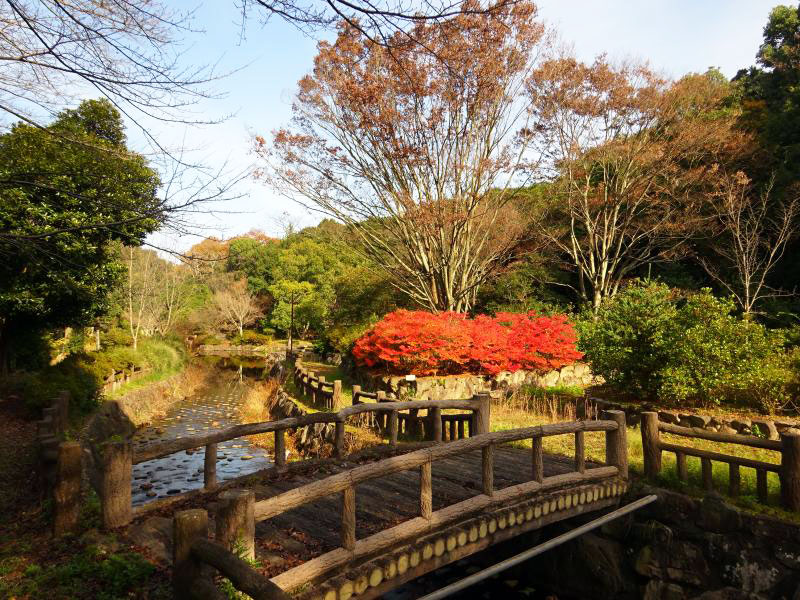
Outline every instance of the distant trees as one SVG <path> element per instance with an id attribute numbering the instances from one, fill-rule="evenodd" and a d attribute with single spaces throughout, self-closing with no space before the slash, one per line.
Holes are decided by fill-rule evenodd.
<path id="1" fill-rule="evenodd" d="M 238 331 L 240 338 L 243 334 L 244 327 L 255 321 L 263 312 L 255 296 L 249 291 L 246 280 L 239 279 L 228 282 L 213 293 L 212 304 L 223 323 Z"/>
<path id="2" fill-rule="evenodd" d="M 524 227 L 524 218 L 510 203 L 528 165 L 531 138 L 526 114 L 517 101 L 539 52 L 546 46 L 544 28 L 535 18 L 535 7 L 529 2 L 496 4 L 484 13 L 476 2 L 464 2 L 463 13 L 436 24 L 417 22 L 406 36 L 388 41 L 414 40 L 388 49 L 352 23 L 342 25 L 335 43 L 321 42 L 313 73 L 301 80 L 291 128 L 278 131 L 269 150 L 265 139 L 257 137 L 257 151 L 271 164 L 271 181 L 287 193 L 304 198 L 314 208 L 347 224 L 363 252 L 388 273 L 390 283 L 418 304 L 433 310 L 469 310 L 479 287 L 512 249 Z"/>

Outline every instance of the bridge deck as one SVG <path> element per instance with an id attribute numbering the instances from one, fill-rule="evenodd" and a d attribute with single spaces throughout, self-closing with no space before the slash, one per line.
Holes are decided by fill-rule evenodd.
<path id="1" fill-rule="evenodd" d="M 265 568 L 264 573 L 272 577 L 298 564 L 341 546 L 341 494 L 292 510 L 272 519 L 256 524 L 256 552 Z M 419 515 L 419 471 L 413 470 L 391 474 L 356 486 L 356 508 L 357 538 L 363 538 Z M 435 462 L 432 467 L 433 511 L 481 494 L 481 450 L 476 450 L 456 457 Z M 529 481 L 531 477 L 531 450 L 499 446 L 495 448 L 494 488 L 499 489 Z M 352 464 L 340 461 L 327 469 L 312 475 L 296 475 L 254 486 L 257 501 L 352 468 Z M 573 459 L 560 456 L 544 455 L 544 477 L 575 471 Z"/>

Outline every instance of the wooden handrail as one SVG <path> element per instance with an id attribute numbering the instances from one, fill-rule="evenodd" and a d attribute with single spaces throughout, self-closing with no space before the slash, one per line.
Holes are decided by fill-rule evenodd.
<path id="1" fill-rule="evenodd" d="M 395 411 L 415 409 L 434 408 L 446 409 L 451 408 L 477 410 L 480 404 L 474 399 L 458 400 L 413 401 L 399 402 L 369 403 L 346 407 L 338 412 L 321 412 L 274 421 L 236 425 L 212 433 L 190 436 L 150 445 L 144 448 L 138 448 L 134 451 L 133 464 L 139 463 L 182 451 L 246 436 L 296 428 L 318 423 L 332 423 L 343 422 L 350 416 L 370 412 L 384 412 L 391 413 Z"/>
<path id="2" fill-rule="evenodd" d="M 778 451 L 782 450 L 782 443 L 778 440 L 772 440 L 737 434 L 731 434 L 709 431 L 699 428 L 693 428 L 685 427 L 663 422 L 659 420 L 658 429 L 664 432 L 685 437 L 727 443 Z"/>
<path id="3" fill-rule="evenodd" d="M 699 458 L 704 458 L 729 464 L 735 464 L 744 467 L 756 469 L 763 469 L 767 471 L 778 473 L 780 472 L 780 465 L 776 463 L 771 463 L 709 451 L 662 442 L 660 446 L 663 451 L 678 453 Z"/>
<path id="4" fill-rule="evenodd" d="M 261 521 L 278 515 L 292 509 L 342 491 L 357 484 L 389 474 L 420 467 L 427 463 L 493 445 L 528 439 L 574 433 L 580 431 L 616 431 L 619 425 L 613 421 L 578 421 L 573 422 L 545 425 L 482 434 L 442 445 L 437 445 L 358 467 L 260 501 L 255 503 L 255 520 Z"/>
<path id="5" fill-rule="evenodd" d="M 443 445 L 438 445 L 358 467 L 254 503 L 254 519 L 258 522 L 277 516 L 298 507 L 338 493 L 343 493 L 342 526 L 342 546 L 315 558 L 272 578 L 273 583 L 290 592 L 305 583 L 353 560 L 375 554 L 405 539 L 418 536 L 459 519 L 467 514 L 490 507 L 511 502 L 530 494 L 624 475 L 625 465 L 612 465 L 586 469 L 583 460 L 582 436 L 584 431 L 605 431 L 607 436 L 607 461 L 615 460 L 619 452 L 619 429 L 624 427 L 624 417 L 610 414 L 615 420 L 569 422 L 487 433 Z M 420 468 L 419 516 L 360 540 L 355 538 L 356 524 L 355 503 L 356 485 L 394 473 Z M 533 480 L 497 490 L 493 486 L 494 448 L 497 444 L 527 439 L 540 440 L 544 437 L 576 433 L 576 472 L 543 477 L 539 465 L 534 466 Z M 435 511 L 431 508 L 431 466 L 434 461 L 462 454 L 482 448 L 483 493 Z M 541 444 L 534 443 L 534 464 L 538 454 L 541 462 Z"/>

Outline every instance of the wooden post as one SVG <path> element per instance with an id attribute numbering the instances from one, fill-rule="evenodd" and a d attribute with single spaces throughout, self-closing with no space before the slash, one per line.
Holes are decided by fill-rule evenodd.
<path id="1" fill-rule="evenodd" d="M 352 388 L 352 404 L 355 405 L 360 404 L 361 402 L 358 398 L 358 397 L 361 392 L 361 386 L 359 385 L 353 385 Z"/>
<path id="2" fill-rule="evenodd" d="M 325 376 L 321 375 L 318 378 L 317 388 L 318 386 L 319 395 L 324 402 L 327 410 L 332 410 L 331 406 L 328 402 L 328 397 L 326 391 L 324 390 Z"/>
<path id="3" fill-rule="evenodd" d="M 707 458 L 701 458 L 701 474 L 703 487 L 707 492 L 713 491 L 713 479 L 712 464 L 711 459 Z"/>
<path id="4" fill-rule="evenodd" d="M 334 380 L 333 385 L 333 389 L 332 406 L 333 410 L 337 410 L 341 406 L 342 384 L 341 380 Z"/>
<path id="5" fill-rule="evenodd" d="M 432 462 L 427 462 L 420 466 L 420 516 L 430 521 L 432 514 Z"/>
<path id="6" fill-rule="evenodd" d="M 342 458 L 344 455 L 345 431 L 345 421 L 337 421 L 335 424 L 335 432 L 334 455 L 338 458 Z"/>
<path id="7" fill-rule="evenodd" d="M 577 431 L 575 434 L 575 468 L 578 473 L 585 473 L 585 448 L 584 431 Z"/>
<path id="8" fill-rule="evenodd" d="M 688 473 L 686 460 L 686 456 L 684 452 L 676 452 L 676 467 L 678 479 L 683 482 L 688 481 Z"/>
<path id="9" fill-rule="evenodd" d="M 111 529 L 129 524 L 132 518 L 132 497 L 131 493 L 132 477 L 132 446 L 130 442 L 122 441 L 118 442 L 106 442 L 101 448 L 101 474 L 100 493 L 101 501 L 102 521 L 104 529 Z"/>
<path id="10" fill-rule="evenodd" d="M 433 407 L 431 410 L 431 440 L 435 442 L 442 442 L 442 409 L 438 407 Z"/>
<path id="11" fill-rule="evenodd" d="M 202 578 L 202 564 L 191 558 L 191 546 L 196 540 L 208 538 L 208 512 L 202 509 L 191 509 L 177 512 L 173 519 L 173 590 L 176 598 L 185 598 L 189 595 L 187 587 Z"/>
<path id="12" fill-rule="evenodd" d="M 458 422 L 458 439 L 463 439 L 466 437 L 465 434 L 465 426 L 464 419 L 459 417 Z"/>
<path id="13" fill-rule="evenodd" d="M 388 423 L 388 415 L 384 412 L 382 412 L 378 415 L 380 426 L 384 431 L 387 429 Z M 386 402 L 386 393 L 383 391 L 376 391 L 376 403 Z"/>
<path id="14" fill-rule="evenodd" d="M 619 472 L 619 476 L 624 479 L 628 478 L 627 430 L 625 412 L 617 410 L 609 410 L 603 412 L 601 416 L 601 420 L 611 420 L 616 422 L 618 426 L 616 430 L 606 431 L 606 464 L 618 467 Z"/>
<path id="15" fill-rule="evenodd" d="M 285 438 L 285 430 L 279 429 L 274 431 L 275 437 L 274 441 L 275 463 L 276 467 L 280 469 L 285 467 L 286 463 Z"/>
<path id="16" fill-rule="evenodd" d="M 251 560 L 255 558 L 255 545 L 254 541 L 255 531 L 254 509 L 255 495 L 252 490 L 242 489 L 225 490 L 219 494 L 219 502 L 215 517 L 216 525 L 216 541 L 232 552 L 238 547 L 244 552 L 242 558 Z"/>
<path id="17" fill-rule="evenodd" d="M 756 469 L 757 481 L 757 495 L 760 503 L 766 503 L 768 499 L 767 472 L 765 469 L 759 468 Z"/>
<path id="18" fill-rule="evenodd" d="M 729 463 L 729 495 L 734 498 L 738 497 L 740 493 L 741 483 L 740 472 L 739 465 L 735 463 Z"/>
<path id="19" fill-rule="evenodd" d="M 316 377 L 316 374 L 313 372 L 309 372 L 308 381 L 308 388 L 307 395 L 309 395 L 311 399 L 311 404 L 316 404 L 317 400 L 316 388 L 315 387 L 313 381 Z"/>
<path id="20" fill-rule="evenodd" d="M 62 390 L 59 394 L 55 401 L 55 404 L 58 410 L 61 432 L 65 431 L 68 425 L 69 413 L 69 407 L 70 395 L 68 391 Z"/>
<path id="21" fill-rule="evenodd" d="M 80 501 L 82 466 L 82 449 L 80 443 L 75 441 L 68 441 L 59 443 L 56 471 L 56 482 L 54 490 L 54 521 L 53 530 L 56 537 L 73 530 L 78 522 L 80 507 Z"/>
<path id="22" fill-rule="evenodd" d="M 394 410 L 389 413 L 389 442 L 392 447 L 396 447 L 397 443 L 398 435 L 398 411 Z"/>
<path id="23" fill-rule="evenodd" d="M 662 452 L 660 442 L 660 435 L 658 427 L 659 421 L 658 412 L 641 412 L 641 430 L 643 450 L 644 468 L 644 473 L 647 478 L 656 478 L 661 470 L 661 464 Z"/>
<path id="24" fill-rule="evenodd" d="M 800 511 L 800 432 L 796 429 L 789 429 L 780 434 L 782 445 L 780 479 L 782 504 L 787 510 Z"/>
<path id="25" fill-rule="evenodd" d="M 493 482 L 493 464 L 494 444 L 490 444 L 482 448 L 482 470 L 483 492 L 485 495 L 492 496 L 494 491 Z"/>
<path id="26" fill-rule="evenodd" d="M 532 479 L 537 482 L 542 483 L 544 477 L 543 460 L 543 441 L 541 437 L 534 437 L 532 440 Z"/>
<path id="27" fill-rule="evenodd" d="M 204 488 L 207 490 L 213 489 L 217 484 L 216 468 L 217 460 L 217 443 L 213 443 L 205 446 L 204 469 Z"/>
<path id="28" fill-rule="evenodd" d="M 355 487 L 351 485 L 343 490 L 342 517 L 342 547 L 346 550 L 353 551 L 355 547 L 356 537 L 356 515 L 355 492 Z"/>
<path id="29" fill-rule="evenodd" d="M 53 430 L 55 436 L 60 438 L 63 431 L 61 428 L 61 422 L 57 406 L 52 406 L 43 409 L 42 411 L 44 420 L 48 420 L 49 419 L 52 424 Z"/>
<path id="30" fill-rule="evenodd" d="M 477 434 L 490 433 L 490 420 L 491 398 L 488 392 L 482 392 L 473 396 L 473 400 L 478 402 L 476 425 Z"/>

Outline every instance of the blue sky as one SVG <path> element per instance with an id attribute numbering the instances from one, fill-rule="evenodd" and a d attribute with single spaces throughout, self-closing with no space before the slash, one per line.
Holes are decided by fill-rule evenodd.
<path id="1" fill-rule="evenodd" d="M 216 2 L 199 7 L 193 25 L 204 32 L 186 37 L 191 46 L 185 59 L 199 63 L 217 63 L 220 71 L 239 70 L 213 86 L 225 97 L 201 102 L 195 108 L 197 118 L 212 119 L 230 115 L 222 124 L 189 128 L 154 122 L 149 130 L 167 145 L 186 145 L 195 149 L 193 157 L 213 166 L 228 165 L 231 170 L 242 170 L 255 161 L 250 151 L 252 134 L 267 134 L 289 121 L 291 100 L 297 81 L 311 68 L 317 42 L 277 18 L 263 27 L 251 18 L 241 41 L 240 15 L 232 1 Z M 587 60 L 604 51 L 611 57 L 646 60 L 657 69 L 675 78 L 690 71 L 703 71 L 714 65 L 729 77 L 753 62 L 770 9 L 781 2 L 772 0 L 543 0 L 537 3 L 541 17 L 557 30 L 562 41 L 572 44 L 578 57 Z M 227 238 L 256 228 L 278 236 L 281 232 L 284 212 L 295 225 L 311 225 L 319 219 L 290 200 L 277 195 L 258 181 L 242 181 L 238 191 L 243 196 L 220 207 L 225 213 L 198 216 L 196 220 L 204 234 Z M 161 233 L 152 237 L 154 244 L 184 251 L 199 238 Z M 128 132 L 134 145 L 143 143 L 141 134 L 132 129 Z"/>

